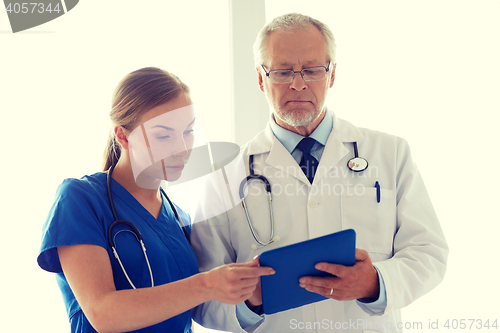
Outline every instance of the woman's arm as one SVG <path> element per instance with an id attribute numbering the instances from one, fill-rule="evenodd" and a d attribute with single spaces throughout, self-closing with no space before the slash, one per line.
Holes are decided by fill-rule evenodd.
<path id="1" fill-rule="evenodd" d="M 118 332 L 135 330 L 156 324 L 173 317 L 209 300 L 217 300 L 224 303 L 237 304 L 242 302 L 250 297 L 258 282 L 261 275 L 267 275 L 275 273 L 272 269 L 267 267 L 258 267 L 258 259 L 248 263 L 225 265 L 204 273 L 197 274 L 191 277 L 156 287 L 116 291 L 113 279 L 112 270 L 107 251 L 102 247 L 95 245 L 73 245 L 58 247 L 59 257 L 64 274 L 76 298 L 88 320 L 98 332 Z"/>

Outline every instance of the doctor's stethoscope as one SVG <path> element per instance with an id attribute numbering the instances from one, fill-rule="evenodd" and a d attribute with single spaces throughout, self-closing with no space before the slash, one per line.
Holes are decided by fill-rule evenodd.
<path id="1" fill-rule="evenodd" d="M 251 249 L 256 249 L 270 244 L 280 239 L 279 236 L 274 236 L 274 229 L 275 225 L 274 221 L 272 199 L 272 192 L 270 183 L 265 176 L 261 175 L 255 174 L 253 166 L 253 161 L 254 155 L 249 155 L 249 168 L 250 174 L 240 182 L 239 192 L 240 200 L 242 200 L 242 204 L 251 233 L 258 245 L 253 244 Z M 271 229 L 270 236 L 268 241 L 263 241 L 256 235 L 247 207 L 245 199 L 245 193 L 246 185 L 252 181 L 258 181 L 264 184 L 267 194 L 270 213 Z M 362 172 L 368 168 L 368 162 L 364 157 L 359 157 L 358 153 L 357 142 L 353 142 L 354 150 L 354 157 L 347 162 L 347 167 L 354 172 Z"/>
<path id="2" fill-rule="evenodd" d="M 108 170 L 107 177 L 107 192 L 111 208 L 115 221 L 108 227 L 108 242 L 116 259 L 117 259 L 124 274 L 133 289 L 137 289 L 129 277 L 124 267 L 116 250 L 116 246 L 115 237 L 121 232 L 131 232 L 140 244 L 149 270 L 151 281 L 151 287 L 153 287 L 154 283 L 152 271 L 148 257 L 146 253 L 146 248 L 144 244 L 142 235 L 135 225 L 131 222 L 126 220 L 119 220 L 117 215 L 112 196 L 111 185 L 111 176 L 114 169 L 114 165 Z M 177 219 L 182 227 L 185 236 L 189 243 L 189 237 L 184 224 L 178 212 L 172 202 L 161 187 L 161 192 L 168 201 Z M 113 237 L 112 232 L 113 228 L 120 224 L 128 225 L 133 230 L 126 229 L 119 230 Z"/>

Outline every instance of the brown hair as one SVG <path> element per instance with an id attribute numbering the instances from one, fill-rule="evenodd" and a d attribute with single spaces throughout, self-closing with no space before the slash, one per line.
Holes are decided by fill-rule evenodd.
<path id="1" fill-rule="evenodd" d="M 146 67 L 130 73 L 121 80 L 114 92 L 112 100 L 112 108 L 110 112 L 110 116 L 113 126 L 121 126 L 128 130 L 132 130 L 139 117 L 153 108 L 176 98 L 183 94 L 189 94 L 189 87 L 182 82 L 178 77 L 164 70 L 154 67 Z M 107 170 L 118 162 L 121 154 L 121 147 L 115 137 L 113 129 L 111 130 L 103 157 L 103 171 Z"/>

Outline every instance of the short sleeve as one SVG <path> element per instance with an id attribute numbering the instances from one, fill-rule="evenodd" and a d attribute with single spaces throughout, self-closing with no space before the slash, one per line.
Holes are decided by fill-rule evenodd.
<path id="1" fill-rule="evenodd" d="M 84 179 L 66 179 L 57 189 L 55 201 L 49 213 L 42 232 L 42 242 L 40 252 L 37 260 L 40 267 L 45 270 L 56 273 L 61 273 L 62 271 L 56 247 L 63 246 L 81 244 L 93 244 L 106 248 L 107 246 L 105 225 L 102 210 L 102 195 L 99 188 Z"/>

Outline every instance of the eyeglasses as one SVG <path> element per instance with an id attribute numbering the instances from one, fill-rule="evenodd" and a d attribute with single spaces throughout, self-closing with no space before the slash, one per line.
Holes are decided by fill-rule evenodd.
<path id="1" fill-rule="evenodd" d="M 271 83 L 278 84 L 286 84 L 292 82 L 294 78 L 295 73 L 300 73 L 302 78 L 306 81 L 318 81 L 324 79 L 327 75 L 330 69 L 330 60 L 327 66 L 318 66 L 314 67 L 304 68 L 300 71 L 296 71 L 284 69 L 271 70 L 268 73 L 262 64 L 261 66 Z"/>

